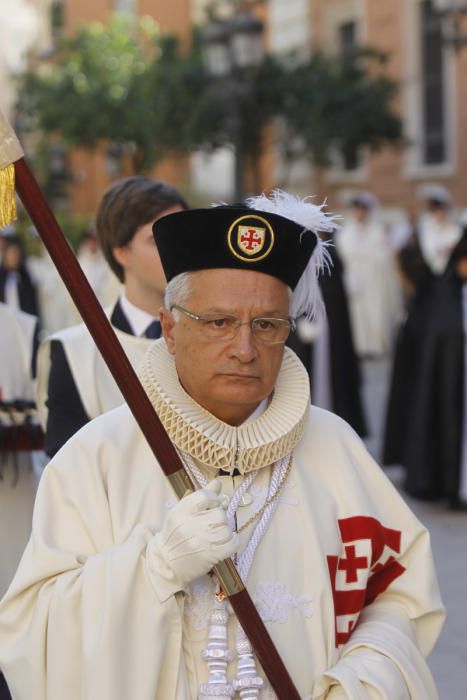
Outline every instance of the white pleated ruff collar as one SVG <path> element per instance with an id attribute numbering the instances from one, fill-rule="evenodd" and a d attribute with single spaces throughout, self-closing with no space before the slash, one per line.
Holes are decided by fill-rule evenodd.
<path id="1" fill-rule="evenodd" d="M 155 341 L 145 356 L 138 373 L 147 394 L 173 443 L 181 450 L 190 454 L 197 462 L 216 471 L 220 469 L 230 472 L 236 468 L 243 474 L 272 464 L 290 453 L 301 439 L 310 403 L 309 379 L 305 368 L 297 357 L 290 349 L 286 348 L 273 395 L 266 410 L 258 417 L 237 427 L 225 423 L 215 417 L 198 404 L 188 395 L 179 382 L 173 357 L 168 351 L 165 340 Z"/>

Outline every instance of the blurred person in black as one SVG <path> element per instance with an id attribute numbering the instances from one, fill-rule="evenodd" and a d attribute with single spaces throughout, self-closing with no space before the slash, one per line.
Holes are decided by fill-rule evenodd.
<path id="1" fill-rule="evenodd" d="M 422 188 L 420 192 L 420 196 L 424 204 L 423 210 L 418 218 L 412 213 L 413 221 L 408 224 L 407 242 L 398 251 L 397 260 L 403 287 L 409 301 L 423 293 L 425 289 L 437 276 L 442 275 L 448 265 L 450 256 L 462 235 L 461 227 L 452 215 L 452 202 L 450 194 L 444 187 L 437 185 L 430 185 Z"/>
<path id="2" fill-rule="evenodd" d="M 28 270 L 25 250 L 21 239 L 15 235 L 11 235 L 4 239 L 2 259 L 0 263 L 0 301 L 15 309 L 20 310 L 38 317 L 39 313 L 36 290 Z"/>
<path id="3" fill-rule="evenodd" d="M 467 319 L 467 226 L 463 237 L 454 250 L 445 273 L 433 286 L 427 304 L 431 307 L 424 317 L 424 324 L 419 327 L 420 339 L 423 348 L 419 355 L 415 374 L 410 407 L 410 424 L 405 445 L 403 464 L 406 469 L 406 489 L 413 496 L 424 499 L 447 499 L 450 508 L 457 510 L 467 508 L 467 449 L 465 364 Z"/>
<path id="4" fill-rule="evenodd" d="M 319 276 L 319 283 L 326 311 L 326 317 L 320 324 L 308 321 L 304 318 L 298 320 L 297 329 L 289 338 L 287 345 L 293 349 L 303 362 L 309 374 L 311 389 L 311 400 L 313 404 L 332 411 L 348 422 L 361 437 L 368 435 L 361 396 L 361 376 L 359 363 L 354 344 L 347 298 L 343 282 L 343 265 L 335 247 L 331 245 L 328 249 L 332 262 L 332 269 L 330 273 L 325 271 Z"/>
<path id="5" fill-rule="evenodd" d="M 451 196 L 445 188 L 439 185 L 426 185 L 420 189 L 420 198 L 423 202 L 424 207 L 421 213 L 410 226 L 406 244 L 399 249 L 397 259 L 400 276 L 406 299 L 406 317 L 400 327 L 396 340 L 387 404 L 383 446 L 382 462 L 386 465 L 405 463 L 406 442 L 410 439 L 409 430 L 410 415 L 414 386 L 414 381 L 418 368 L 419 357 L 423 351 L 423 336 L 427 321 L 432 312 L 431 305 L 439 282 L 450 267 L 450 257 L 462 234 L 461 226 L 451 216 Z"/>
<path id="6" fill-rule="evenodd" d="M 393 368 L 387 411 L 383 458 L 385 464 L 402 464 L 406 471 L 406 489 L 411 496 L 425 500 L 447 499 L 452 508 L 461 507 L 467 496 L 466 485 L 462 486 L 462 464 L 465 459 L 464 436 L 464 327 L 467 269 L 467 226 L 451 223 L 444 247 L 439 244 L 437 252 L 432 244 L 432 255 L 427 254 L 427 246 L 422 244 L 423 233 L 415 230 L 412 239 L 402 253 L 401 262 L 402 270 L 412 286 L 412 295 L 408 303 L 407 317 L 400 331 Z M 447 200 L 429 202 L 429 210 L 440 222 L 446 218 Z"/>

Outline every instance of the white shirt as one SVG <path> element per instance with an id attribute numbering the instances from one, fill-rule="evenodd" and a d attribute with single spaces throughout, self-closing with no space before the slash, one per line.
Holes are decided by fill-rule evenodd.
<path id="1" fill-rule="evenodd" d="M 148 326 L 155 320 L 160 320 L 151 314 L 136 306 L 131 302 L 129 301 L 124 292 L 121 293 L 120 300 L 120 305 L 132 329 L 135 336 L 142 337 L 145 333 Z"/>

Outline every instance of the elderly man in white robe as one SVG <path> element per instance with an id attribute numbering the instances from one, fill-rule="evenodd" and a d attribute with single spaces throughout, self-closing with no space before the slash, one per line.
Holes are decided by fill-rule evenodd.
<path id="1" fill-rule="evenodd" d="M 0 607 L 0 663 L 16 700 L 203 700 L 241 698 L 264 700 L 276 697 L 258 662 L 249 665 L 250 677 L 237 663 L 246 650 L 243 632 L 209 571 L 219 561 L 232 556 L 301 697 L 310 700 L 432 700 L 438 696 L 425 659 L 437 638 L 444 616 L 435 577 L 428 535 L 374 462 L 352 429 L 333 414 L 310 406 L 308 374 L 293 352 L 283 346 L 296 318 L 318 306 L 317 273 L 326 253 L 315 232 L 335 225 L 319 208 L 278 191 L 272 197 L 251 198 L 244 207 L 224 206 L 172 214 L 157 221 L 153 230 L 168 282 L 161 318 L 163 335 L 146 354 L 140 375 L 147 394 L 199 490 L 177 502 L 126 404 L 94 420 L 71 438 L 45 469 L 36 502 L 32 535 L 15 578 Z"/>

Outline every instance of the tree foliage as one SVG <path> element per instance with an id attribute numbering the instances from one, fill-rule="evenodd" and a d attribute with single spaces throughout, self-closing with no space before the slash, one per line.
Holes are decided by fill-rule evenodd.
<path id="1" fill-rule="evenodd" d="M 19 94 L 19 112 L 26 116 L 27 128 L 45 133 L 59 133 L 66 145 L 92 148 L 103 139 L 133 152 L 136 171 L 143 171 L 167 155 L 187 154 L 196 149 L 213 150 L 223 145 L 240 143 L 247 154 L 256 155 L 260 150 L 265 126 L 278 117 L 282 126 L 284 152 L 289 159 L 305 155 L 318 165 L 326 165 L 335 151 L 341 152 L 345 158 L 353 158 L 362 146 L 376 148 L 386 142 L 395 142 L 401 138 L 401 125 L 391 106 L 397 91 L 397 85 L 384 74 L 384 58 L 374 51 L 363 50 L 343 60 L 315 52 L 307 61 L 290 61 L 267 55 L 260 66 L 239 72 L 234 80 L 209 80 L 204 68 L 199 37 L 195 32 L 190 48 L 182 47 L 176 38 L 159 34 L 153 23 L 146 19 L 136 25 L 117 17 L 108 27 L 96 24 L 83 26 L 76 35 L 63 41 L 57 59 L 38 72 L 31 69 L 22 79 Z"/>
<path id="2" fill-rule="evenodd" d="M 329 57 L 321 53 L 315 53 L 305 62 L 298 65 L 286 75 L 287 84 L 284 88 L 282 116 L 285 127 L 285 143 L 292 144 L 290 158 L 297 156 L 293 144 L 297 144 L 298 150 L 319 165 L 328 165 L 333 155 L 340 153 L 347 162 L 354 162 L 361 148 L 365 146 L 375 150 L 387 142 L 397 143 L 402 137 L 401 121 L 391 107 L 397 92 L 397 84 L 384 73 L 386 55 L 371 49 L 362 49 L 342 58 Z"/>
<path id="3" fill-rule="evenodd" d="M 31 130 L 38 129 L 45 133 L 59 132 L 66 145 L 92 148 L 101 140 L 110 141 L 119 145 L 131 144 L 142 153 L 150 150 L 152 141 L 144 122 L 144 107 L 146 99 L 146 87 L 150 72 L 158 54 L 155 25 L 151 21 L 143 20 L 136 27 L 117 14 L 109 27 L 96 23 L 82 26 L 76 35 L 63 40 L 53 61 L 40 67 L 40 71 L 31 70 L 25 74 L 20 85 L 18 106 L 20 114 L 26 115 L 26 123 Z"/>

